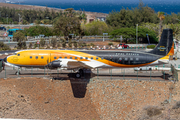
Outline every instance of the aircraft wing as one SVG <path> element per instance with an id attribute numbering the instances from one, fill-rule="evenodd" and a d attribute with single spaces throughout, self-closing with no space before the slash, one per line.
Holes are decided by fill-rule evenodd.
<path id="1" fill-rule="evenodd" d="M 92 67 L 80 61 L 69 61 L 67 64 L 68 68 L 70 69 L 81 68 L 92 69 Z"/>

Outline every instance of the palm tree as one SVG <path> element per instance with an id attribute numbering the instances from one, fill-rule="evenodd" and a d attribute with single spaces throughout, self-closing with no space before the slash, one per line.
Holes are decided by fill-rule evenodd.
<path id="1" fill-rule="evenodd" d="M 160 19 L 159 30 L 159 39 L 160 41 L 160 37 L 162 29 L 162 25 L 163 21 L 165 18 L 164 12 L 158 12 L 158 18 Z"/>
<path id="2" fill-rule="evenodd" d="M 171 24 L 170 27 L 173 31 L 173 35 L 175 39 L 178 39 L 178 35 L 180 34 L 180 26 L 178 25 Z"/>

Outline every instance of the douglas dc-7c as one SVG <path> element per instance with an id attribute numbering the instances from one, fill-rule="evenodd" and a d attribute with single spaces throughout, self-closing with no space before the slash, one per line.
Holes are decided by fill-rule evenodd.
<path id="1" fill-rule="evenodd" d="M 174 54 L 174 52 L 173 31 L 170 29 L 164 29 L 159 43 L 153 50 L 148 52 L 126 51 L 98 51 L 94 50 L 90 51 L 86 50 L 82 51 L 64 50 L 23 50 L 15 52 L 15 55 L 12 55 L 5 58 L 4 59 L 5 64 L 10 66 L 19 67 L 17 68 L 24 67 L 30 67 L 43 68 L 45 67 L 51 69 L 55 69 L 59 68 L 77 71 L 76 76 L 78 78 L 82 77 L 83 71 L 84 69 L 105 68 L 130 68 L 146 66 L 150 66 L 154 65 L 165 64 L 169 62 L 169 56 Z"/>

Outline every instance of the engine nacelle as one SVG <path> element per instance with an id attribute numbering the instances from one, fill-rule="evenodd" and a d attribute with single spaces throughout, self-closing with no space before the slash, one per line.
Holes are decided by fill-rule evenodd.
<path id="1" fill-rule="evenodd" d="M 48 64 L 48 67 L 52 69 L 54 68 L 58 68 L 61 67 L 61 61 L 57 60 L 58 61 L 52 61 L 52 62 Z"/>

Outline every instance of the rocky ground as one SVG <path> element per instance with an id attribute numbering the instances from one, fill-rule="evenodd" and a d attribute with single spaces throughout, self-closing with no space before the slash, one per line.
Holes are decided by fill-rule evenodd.
<path id="1" fill-rule="evenodd" d="M 17 79 L 0 79 L 0 118 L 20 118 L 43 119 L 75 119 L 79 120 L 84 119 L 92 120 L 105 119 L 118 119 L 135 120 L 163 120 L 167 119 L 174 120 L 178 120 L 180 117 L 180 98 L 180 87 L 179 83 L 175 83 L 168 81 L 154 81 L 112 80 L 98 80 L 92 79 L 89 81 L 74 81 L 66 80 L 62 81 L 58 80 L 51 81 L 47 79 L 37 78 L 21 78 Z"/>

